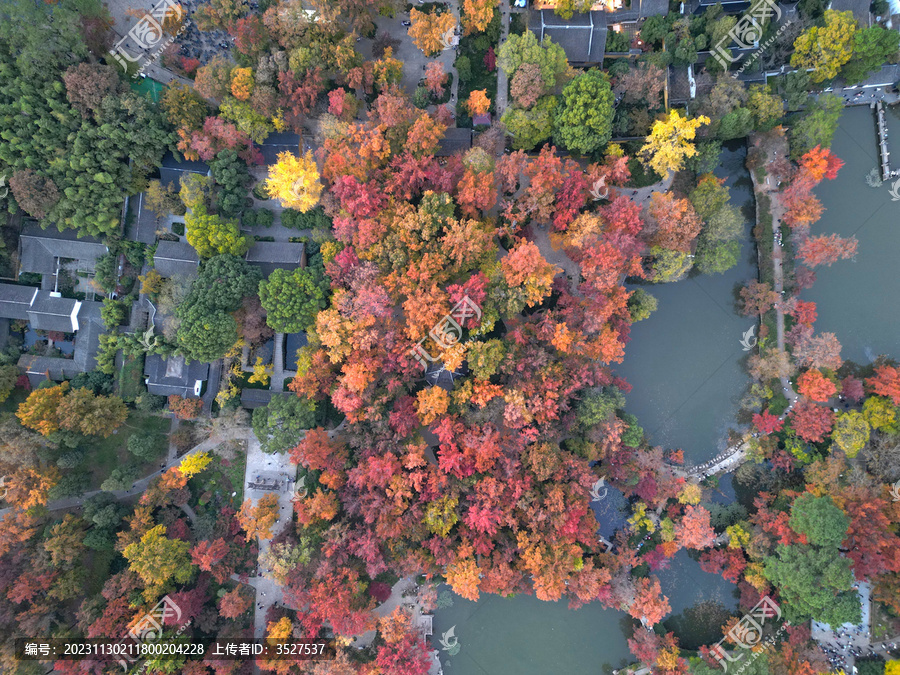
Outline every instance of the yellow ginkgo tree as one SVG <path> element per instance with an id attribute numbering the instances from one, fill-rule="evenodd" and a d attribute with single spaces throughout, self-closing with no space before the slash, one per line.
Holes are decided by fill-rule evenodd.
<path id="1" fill-rule="evenodd" d="M 279 153 L 277 163 L 270 167 L 265 185 L 269 195 L 279 200 L 283 207 L 297 210 L 305 213 L 315 207 L 319 200 L 323 188 L 317 166 L 311 152 L 307 152 L 304 156 L 299 157 L 289 152 Z"/>
<path id="2" fill-rule="evenodd" d="M 189 479 L 203 470 L 211 462 L 211 458 L 208 452 L 201 452 L 189 455 L 183 459 L 178 468 L 184 477 Z"/>
<path id="3" fill-rule="evenodd" d="M 258 383 L 266 386 L 273 371 L 272 366 L 264 364 L 261 357 L 257 357 L 251 376 L 249 378 L 249 383 Z"/>
<path id="4" fill-rule="evenodd" d="M 710 119 L 702 115 L 695 118 L 682 117 L 677 110 L 672 110 L 666 119 L 654 122 L 650 134 L 640 152 L 640 156 L 645 166 L 649 167 L 662 177 L 666 177 L 669 171 L 677 171 L 684 167 L 684 161 L 698 153 L 694 144 L 696 131 L 701 125 L 710 123 Z"/>

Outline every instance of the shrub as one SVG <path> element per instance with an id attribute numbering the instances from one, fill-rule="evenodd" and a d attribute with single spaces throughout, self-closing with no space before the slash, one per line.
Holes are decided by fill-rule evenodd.
<path id="1" fill-rule="evenodd" d="M 189 426 L 180 426 L 177 430 L 170 435 L 170 440 L 179 454 L 183 453 L 195 445 L 195 433 L 193 428 Z"/>
<path id="2" fill-rule="evenodd" d="M 177 418 L 183 420 L 188 420 L 196 418 L 201 412 L 203 403 L 201 399 L 197 398 L 185 398 L 175 394 L 168 396 L 168 402 L 170 410 L 174 413 Z"/>

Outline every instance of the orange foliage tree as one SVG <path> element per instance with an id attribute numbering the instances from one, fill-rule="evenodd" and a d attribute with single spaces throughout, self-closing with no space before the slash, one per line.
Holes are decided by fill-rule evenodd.
<path id="1" fill-rule="evenodd" d="M 278 498 L 274 493 L 269 493 L 260 498 L 255 507 L 251 499 L 245 500 L 238 515 L 238 521 L 245 532 L 245 537 L 248 541 L 255 536 L 261 539 L 267 539 L 272 537 L 272 529 L 279 517 L 279 505 Z"/>
<path id="2" fill-rule="evenodd" d="M 486 90 L 482 89 L 483 90 L 472 90 L 466 102 L 466 107 L 471 117 L 479 114 L 483 114 L 488 112 L 491 103 L 490 99 L 487 95 Z"/>
<path id="3" fill-rule="evenodd" d="M 836 394 L 837 388 L 834 382 L 816 369 L 810 369 L 800 375 L 797 379 L 798 390 L 803 395 L 814 401 L 823 402 L 828 400 Z"/>
<path id="4" fill-rule="evenodd" d="M 456 27 L 456 19 L 450 12 L 438 13 L 424 13 L 414 8 L 409 11 L 411 25 L 408 32 L 414 44 L 428 56 L 433 56 L 450 46 L 450 41 Z"/>
<path id="5" fill-rule="evenodd" d="M 462 20 L 465 35 L 469 35 L 476 32 L 481 32 L 485 30 L 493 18 L 497 4 L 492 0 L 463 0 L 462 9 L 463 9 Z"/>

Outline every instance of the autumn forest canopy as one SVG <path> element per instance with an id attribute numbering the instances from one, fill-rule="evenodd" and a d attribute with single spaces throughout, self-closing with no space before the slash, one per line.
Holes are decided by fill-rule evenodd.
<path id="1" fill-rule="evenodd" d="M 147 673 L 306 673 L 310 675 L 425 675 L 438 648 L 419 623 L 454 600 L 520 596 L 621 610 L 633 665 L 666 675 L 721 673 L 724 654 L 758 675 L 832 673 L 839 665 L 817 626 L 874 622 L 880 643 L 900 630 L 900 433 L 900 366 L 887 355 L 865 365 L 843 360 L 837 334 L 816 331 L 817 304 L 802 297 L 822 266 L 847 264 L 861 245 L 822 228 L 820 190 L 839 177 L 844 162 L 829 149 L 846 99 L 821 91 L 826 84 L 860 82 L 896 54 L 900 34 L 802 0 L 795 26 L 777 34 L 772 53 L 797 69 L 761 84 L 732 77 L 698 56 L 737 22 L 718 5 L 689 16 L 674 12 L 648 17 L 627 34 L 609 32 L 607 51 L 631 55 L 580 68 L 562 46 L 527 29 L 526 16 L 487 0 L 400 5 L 339 0 L 189 3 L 161 19 L 164 35 L 178 39 L 159 53 L 146 81 L 108 51 L 145 9 L 130 8 L 123 19 L 97 0 L 24 3 L 8 0 L 0 13 L 0 169 L 8 179 L 0 261 L 15 271 L 0 289 L 0 305 L 32 303 L 3 319 L 0 355 L 0 628 L 0 671 L 110 674 L 121 669 L 112 659 L 17 661 L 13 637 L 123 638 L 163 597 L 178 604 L 180 615 L 164 621 L 163 636 L 331 640 L 337 655 L 328 661 L 150 658 Z M 644 394 L 619 375 L 634 326 L 658 309 L 654 288 L 733 272 L 745 257 L 753 260 L 752 276 L 735 283 L 733 309 L 759 328 L 743 359 L 747 380 L 726 446 L 731 465 L 693 467 L 691 448 L 661 447 L 625 405 Z M 675 622 L 659 576 L 678 557 L 733 584 L 734 606 L 699 603 Z M 784 624 L 772 648 L 751 658 L 736 627 L 764 597 L 778 603 Z M 27 270 L 23 241 L 40 230 L 72 239 L 51 273 Z M 753 197 L 751 214 L 740 208 L 720 161 L 725 143 L 741 157 Z M 603 484 L 622 498 L 622 525 L 606 539 L 591 504 Z M 692 64 L 705 79 L 695 101 L 670 100 L 667 75 Z M 73 326 L 40 325 L 38 296 L 73 302 Z M 886 646 L 855 662 L 862 674 L 900 672 Z M 94 350 L 82 371 L 56 368 L 66 344 Z M 560 2 L 548 6 L 564 20 L 591 8 Z M 85 266 L 75 239 L 101 247 Z M 722 472 L 734 472 L 735 497 L 719 489 Z"/>

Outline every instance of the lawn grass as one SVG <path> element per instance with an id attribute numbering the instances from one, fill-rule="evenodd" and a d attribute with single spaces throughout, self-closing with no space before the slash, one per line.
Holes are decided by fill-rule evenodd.
<path id="1" fill-rule="evenodd" d="M 140 395 L 146 392 L 143 373 L 144 363 L 144 355 L 139 356 L 141 357 L 124 359 L 123 365 L 118 374 L 118 380 L 116 384 L 117 394 L 127 401 L 133 401 Z"/>
<path id="2" fill-rule="evenodd" d="M 85 463 L 91 469 L 91 489 L 98 488 L 114 469 L 123 467 L 127 464 L 138 464 L 140 477 L 149 474 L 155 466 L 158 458 L 164 455 L 168 447 L 168 433 L 170 425 L 169 419 L 132 410 L 125 424 L 109 437 L 92 439 L 85 447 L 86 452 Z M 141 462 L 127 450 L 127 443 L 132 434 L 142 432 L 157 435 L 159 440 L 159 452 L 156 459 L 145 462 Z"/>
<path id="3" fill-rule="evenodd" d="M 226 501 L 230 499 L 233 507 L 239 509 L 243 500 L 243 494 L 246 463 L 246 451 L 237 451 L 234 459 L 229 461 L 223 459 L 217 455 L 213 455 L 213 462 L 205 473 L 201 474 L 203 481 L 203 490 L 219 495 Z M 197 504 L 202 508 L 209 508 L 204 504 Z M 236 492 L 235 496 L 231 498 L 231 492 Z"/>

